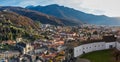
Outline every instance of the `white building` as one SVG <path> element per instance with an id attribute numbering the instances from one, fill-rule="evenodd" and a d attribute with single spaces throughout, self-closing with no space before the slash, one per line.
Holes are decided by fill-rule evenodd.
<path id="1" fill-rule="evenodd" d="M 106 49 L 108 49 L 116 47 L 116 42 L 106 42 Z"/>
<path id="2" fill-rule="evenodd" d="M 9 58 L 15 56 L 19 56 L 20 52 L 16 51 L 2 51 L 4 52 L 0 52 L 0 59 L 3 58 L 8 57 Z M 0 62 L 1 62 L 1 61 L 0 60 Z"/>
<path id="3" fill-rule="evenodd" d="M 119 51 L 120 49 L 120 42 L 115 43 L 117 44 L 116 47 Z"/>
<path id="4" fill-rule="evenodd" d="M 16 47 L 18 47 L 19 50 L 24 54 L 28 53 L 33 50 L 33 46 L 32 48 L 31 44 L 27 43 L 29 44 L 24 43 L 20 42 L 22 43 L 18 43 L 17 42 Z"/>
<path id="5" fill-rule="evenodd" d="M 114 48 L 116 47 L 119 51 L 120 49 L 120 43 L 118 42 L 107 42 L 101 41 L 103 42 L 97 42 L 86 44 L 81 45 L 76 47 L 74 47 L 74 57 L 77 57 L 83 54 L 95 51 L 100 50 L 102 50 Z"/>

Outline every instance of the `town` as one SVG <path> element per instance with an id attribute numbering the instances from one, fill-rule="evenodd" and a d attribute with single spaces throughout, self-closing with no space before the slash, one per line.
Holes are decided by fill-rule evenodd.
<path id="1" fill-rule="evenodd" d="M 120 35 L 120 28 L 119 26 L 115 26 L 93 25 L 85 24 L 78 26 L 58 26 L 47 24 L 41 24 L 40 29 L 39 27 L 39 32 L 36 31 L 35 33 L 38 35 L 41 35 L 40 39 L 37 39 L 33 41 L 31 41 L 27 39 L 20 37 L 16 38 L 16 40 L 11 40 L 1 41 L 0 46 L 0 62 L 75 62 L 75 58 L 78 57 L 83 54 L 94 51 L 99 50 L 101 50 L 113 48 L 118 48 L 116 49 L 120 50 L 120 45 L 119 41 Z"/>

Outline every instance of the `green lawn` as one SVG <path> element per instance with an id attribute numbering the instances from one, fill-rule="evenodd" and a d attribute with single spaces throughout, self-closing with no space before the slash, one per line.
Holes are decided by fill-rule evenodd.
<path id="1" fill-rule="evenodd" d="M 80 58 L 84 58 L 88 59 L 92 62 L 112 62 L 112 50 L 104 50 L 100 51 L 97 51 L 85 54 L 80 57 Z"/>

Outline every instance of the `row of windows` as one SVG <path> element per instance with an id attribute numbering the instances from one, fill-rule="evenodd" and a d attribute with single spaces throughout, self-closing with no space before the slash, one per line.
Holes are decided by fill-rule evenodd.
<path id="1" fill-rule="evenodd" d="M 96 45 L 93 47 L 103 47 L 105 45 Z M 83 50 L 93 48 L 91 47 L 84 47 Z M 81 49 L 80 49 L 75 52 L 81 51 Z"/>

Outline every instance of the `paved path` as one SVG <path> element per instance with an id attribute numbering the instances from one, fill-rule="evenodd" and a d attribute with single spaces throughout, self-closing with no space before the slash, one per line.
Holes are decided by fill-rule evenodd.
<path id="1" fill-rule="evenodd" d="M 88 59 L 78 58 L 76 62 L 90 62 Z"/>

